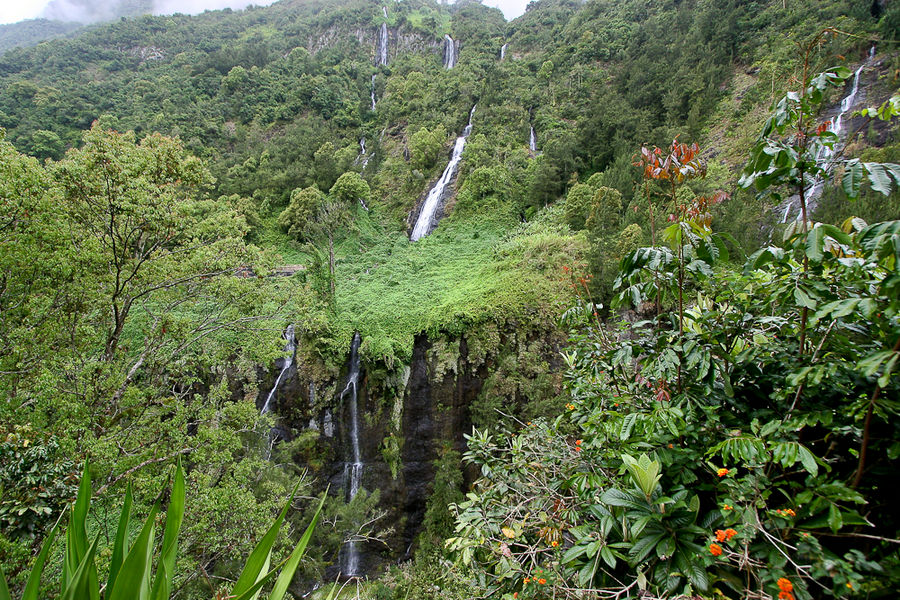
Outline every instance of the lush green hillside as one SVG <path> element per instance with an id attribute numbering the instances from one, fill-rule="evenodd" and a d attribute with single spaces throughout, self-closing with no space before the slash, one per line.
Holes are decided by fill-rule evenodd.
<path id="1" fill-rule="evenodd" d="M 31 557 L 76 490 L 76 476 L 89 458 L 95 497 L 86 532 L 112 539 L 127 480 L 133 481 L 136 513 L 148 515 L 178 456 L 184 461 L 189 494 L 172 597 L 203 598 L 230 591 L 244 559 L 297 484 L 300 496 L 273 548 L 285 557 L 329 482 L 340 488 L 349 462 L 344 390 L 353 333 L 360 333 L 367 450 L 385 480 L 359 496 L 332 490 L 293 591 L 297 594 L 332 576 L 344 540 L 370 543 L 379 569 L 362 592 L 373 598 L 637 597 L 637 587 L 656 597 L 887 597 L 898 580 L 892 482 L 881 483 L 896 465 L 897 263 L 896 224 L 868 225 L 900 218 L 896 100 L 865 116 L 858 109 L 882 105 L 897 89 L 898 2 L 742 0 L 542 0 L 513 22 L 478 2 L 283 0 L 265 8 L 125 19 L 0 55 L 0 393 L 0 561 L 15 591 L 24 587 Z M 470 118 L 472 126 L 437 229 L 413 243 L 408 232 Z M 258 409 L 281 373 L 288 323 L 297 338 L 291 401 L 278 403 L 278 416 Z M 389 524 L 374 518 L 405 505 L 417 485 L 432 495 Z M 404 463 L 427 463 L 428 482 L 404 480 Z M 409 456 L 431 426 L 444 429 L 422 457 Z M 41 597 L 57 597 L 60 569 L 48 568 Z M 445 35 L 458 42 L 458 63 L 445 69 Z M 116 563 L 110 548 L 96 555 L 101 575 Z M 375 58 L 383 24 L 387 33 L 387 65 Z M 414 547 L 415 560 L 382 573 L 379 567 L 407 556 Z M 830 131 L 839 115 L 847 127 L 837 137 Z M 806 188 L 821 180 L 821 198 Z M 858 87 L 850 109 L 840 105 Z"/>

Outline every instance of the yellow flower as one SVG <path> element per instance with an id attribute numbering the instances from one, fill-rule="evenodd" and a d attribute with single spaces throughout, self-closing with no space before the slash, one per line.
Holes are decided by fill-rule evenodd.
<path id="1" fill-rule="evenodd" d="M 729 474 L 730 470 L 726 468 L 719 468 L 717 472 L 718 477 L 724 477 Z"/>

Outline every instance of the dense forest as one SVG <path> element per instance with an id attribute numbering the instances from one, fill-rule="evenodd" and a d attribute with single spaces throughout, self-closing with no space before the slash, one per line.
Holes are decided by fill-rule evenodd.
<path id="1" fill-rule="evenodd" d="M 538 0 L 514 21 L 475 0 L 449 5 L 428 0 L 281 0 L 267 7 L 160 16 L 136 14 L 76 29 L 53 21 L 23 22 L 0 30 L 0 598 L 368 598 L 372 599 L 517 598 L 891 598 L 900 585 L 898 488 L 900 363 L 900 2 L 892 0 Z"/>

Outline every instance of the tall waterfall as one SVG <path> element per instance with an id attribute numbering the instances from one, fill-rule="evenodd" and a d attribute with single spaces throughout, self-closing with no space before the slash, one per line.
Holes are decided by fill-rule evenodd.
<path id="1" fill-rule="evenodd" d="M 444 51 L 443 64 L 446 69 L 452 69 L 457 63 L 457 52 L 456 42 L 448 35 L 444 35 Z"/>
<path id="2" fill-rule="evenodd" d="M 839 113 L 828 126 L 830 131 L 836 134 L 839 138 L 834 148 L 822 147 L 816 157 L 816 161 L 829 161 L 826 166 L 826 171 L 831 171 L 832 165 L 830 161 L 841 143 L 840 138 L 843 132 L 843 118 L 851 112 L 857 101 L 861 73 L 867 64 L 867 61 L 855 71 L 850 92 L 842 99 Z M 825 182 L 824 177 L 819 177 L 812 182 L 806 192 L 806 197 L 808 212 L 815 207 L 814 201 L 821 195 Z M 787 200 L 781 222 L 786 224 L 796 203 L 798 212 L 797 219 L 801 217 L 798 197 L 794 195 Z M 869 59 L 871 60 L 872 54 L 870 50 Z"/>
<path id="3" fill-rule="evenodd" d="M 374 111 L 376 110 L 376 105 L 375 84 L 376 74 L 373 74 L 371 78 L 371 88 L 370 92 L 371 106 L 371 110 Z"/>
<path id="4" fill-rule="evenodd" d="M 388 17 L 388 15 L 387 10 L 385 6 L 382 6 L 382 10 L 384 18 L 387 19 Z"/>
<path id="5" fill-rule="evenodd" d="M 383 22 L 378 33 L 376 45 L 376 65 L 388 65 L 388 32 L 387 23 Z"/>
<path id="6" fill-rule="evenodd" d="M 282 368 L 271 389 L 261 410 L 261 414 L 266 414 L 272 410 L 271 402 L 275 397 L 278 389 L 287 371 L 293 364 L 296 347 L 296 343 L 294 329 L 293 325 L 289 325 L 283 333 L 283 337 L 287 342 L 284 349 L 286 354 Z"/>
<path id="7" fill-rule="evenodd" d="M 416 241 L 429 234 L 433 227 L 434 216 L 445 194 L 446 189 L 454 178 L 467 139 L 472 129 L 472 119 L 477 105 L 471 109 L 468 122 L 461 135 L 456 140 L 450 161 L 437 182 L 429 192 L 423 205 L 410 238 L 411 241 Z"/>
<path id="8" fill-rule="evenodd" d="M 499 57 L 501 61 L 504 60 L 506 52 L 508 45 L 508 43 L 504 43 L 501 47 L 500 49 L 500 53 Z"/>
<path id="9" fill-rule="evenodd" d="M 350 369 L 348 375 L 346 387 L 341 394 L 341 402 L 349 401 L 350 423 L 350 441 L 352 462 L 346 462 L 344 469 L 344 479 L 347 490 L 347 500 L 351 501 L 357 494 L 360 488 L 363 469 L 359 441 L 358 394 L 358 384 L 360 369 L 358 351 L 360 343 L 360 334 L 355 332 L 351 346 Z M 359 572 L 359 551 L 356 541 L 351 540 L 345 544 L 341 550 L 340 557 L 341 571 L 344 576 L 349 577 L 357 576 Z"/>
<path id="10" fill-rule="evenodd" d="M 536 137 L 534 129 L 532 125 L 530 129 L 529 145 L 530 151 L 533 153 L 537 151 L 536 142 Z"/>

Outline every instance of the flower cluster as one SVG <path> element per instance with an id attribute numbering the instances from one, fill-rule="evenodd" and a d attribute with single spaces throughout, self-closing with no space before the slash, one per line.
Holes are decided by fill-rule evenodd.
<path id="1" fill-rule="evenodd" d="M 575 449 L 574 447 L 575 452 L 580 452 L 582 449 L 582 444 L 583 440 L 579 439 L 575 441 Z"/>
<path id="2" fill-rule="evenodd" d="M 565 406 L 567 410 L 571 411 L 575 409 L 575 405 L 570 403 L 567 403 Z"/>
<path id="3" fill-rule="evenodd" d="M 789 516 L 790 517 L 795 517 L 796 515 L 795 511 L 793 509 L 787 508 L 789 509 L 776 509 L 776 513 L 780 516 L 785 517 Z"/>
<path id="4" fill-rule="evenodd" d="M 780 590 L 778 596 L 779 600 L 795 600 L 795 599 L 792 593 L 793 589 L 792 583 L 786 578 L 782 577 L 777 580 L 777 584 Z"/>
<path id="5" fill-rule="evenodd" d="M 721 542 L 726 541 L 730 541 L 736 534 L 737 536 L 737 531 L 731 528 L 724 530 L 716 530 L 715 534 L 717 541 Z"/>
<path id="6" fill-rule="evenodd" d="M 726 476 L 729 474 L 730 470 L 726 468 L 719 468 L 717 471 L 717 475 L 721 478 Z"/>

